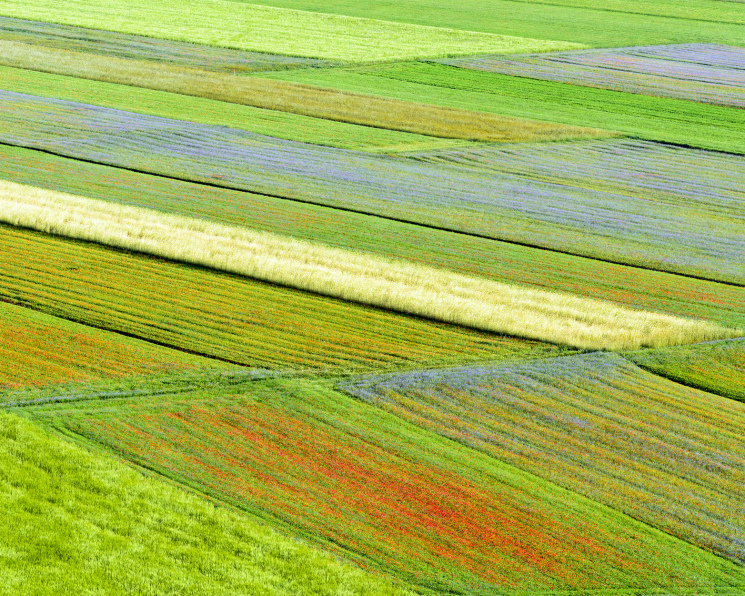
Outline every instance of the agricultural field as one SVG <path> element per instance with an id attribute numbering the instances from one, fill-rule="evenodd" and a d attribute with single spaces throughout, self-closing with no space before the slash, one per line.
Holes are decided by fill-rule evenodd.
<path id="1" fill-rule="evenodd" d="M 154 404 L 151 398 L 72 403 L 46 410 L 56 424 L 144 466 L 281 526 L 294 528 L 297 533 L 371 569 L 382 569 L 424 593 L 517 594 L 532 590 L 662 588 L 674 580 L 682 587 L 745 586 L 745 570 L 622 514 L 508 465 L 411 426 L 384 412 L 337 393 L 324 381 L 278 379 L 251 383 L 237 395 L 217 390 L 158 396 Z M 37 415 L 43 418 L 46 406 Z"/>
<path id="2" fill-rule="evenodd" d="M 745 2 L 711 0 L 497 0 L 368 2 L 329 0 L 196 0 L 176 6 L 163 0 L 0 0 L 0 513 L 0 595 L 86 593 L 375 596 L 740 596 L 745 585 Z"/>
<path id="3" fill-rule="evenodd" d="M 745 477 L 741 463 L 745 453 L 737 440 L 745 430 L 745 407 L 721 397 L 699 392 L 642 371 L 618 355 L 595 353 L 525 363 L 422 371 L 366 377 L 340 385 L 349 393 L 413 422 L 601 502 L 675 535 L 693 542 L 741 563 L 745 562 L 742 540 L 745 535 Z"/>
<path id="4" fill-rule="evenodd" d="M 678 179 L 671 173 L 666 195 L 651 203 L 644 182 L 629 176 L 608 189 L 587 189 L 594 179 L 603 179 L 608 168 L 622 169 L 635 155 L 609 165 L 600 160 L 592 172 L 572 174 L 576 148 L 572 147 L 545 168 L 554 176 L 545 181 L 546 173 L 537 171 L 529 181 L 508 172 L 496 176 L 487 156 L 485 168 L 462 167 L 454 163 L 432 166 L 428 162 L 368 155 L 279 140 L 242 131 L 142 115 L 85 104 L 0 91 L 6 110 L 1 116 L 0 142 L 54 152 L 65 156 L 189 181 L 213 183 L 250 192 L 336 207 L 501 240 L 533 244 L 546 248 L 719 281 L 745 283 L 745 266 L 739 258 L 745 251 L 745 241 L 741 233 L 745 220 L 745 196 L 736 185 L 729 190 L 711 175 L 721 164 L 717 154 L 693 151 L 678 157 Z M 672 160 L 665 148 L 643 145 L 645 166 L 653 173 Z M 594 146 L 596 154 L 631 152 L 637 147 L 610 142 Z M 693 203 L 686 192 L 693 187 L 706 187 L 709 196 L 697 196 Z M 695 162 L 702 175 L 696 177 L 685 166 Z M 544 152 L 528 145 L 513 150 L 519 152 Z M 733 178 L 745 169 L 733 158 L 735 170 Z M 722 202 L 732 206 L 732 212 L 720 209 Z M 536 242 L 540 230 L 547 234 Z M 580 179 L 570 185 L 572 176 Z"/>
<path id="5" fill-rule="evenodd" d="M 575 84 L 627 92 L 689 100 L 718 105 L 745 107 L 743 92 L 745 88 L 745 49 L 715 44 L 676 44 L 672 45 L 634 47 L 629 48 L 536 54 L 506 58 L 502 55 L 469 57 L 443 60 L 438 62 L 457 67 Z"/>

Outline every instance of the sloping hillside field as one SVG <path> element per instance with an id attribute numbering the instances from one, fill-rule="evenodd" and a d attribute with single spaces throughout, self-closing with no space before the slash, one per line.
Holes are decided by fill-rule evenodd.
<path id="1" fill-rule="evenodd" d="M 418 589 L 479 595 L 516 594 L 537 590 L 659 588 L 673 584 L 682 588 L 745 586 L 745 572 L 739 567 L 619 513 L 508 465 L 426 432 L 335 392 L 326 381 L 278 380 L 253 382 L 237 395 L 196 393 L 148 400 L 108 401 L 101 408 L 90 402 L 47 411 L 55 422 L 140 464 L 235 505 L 263 519 L 272 520 L 363 564 L 412 582 Z"/>
<path id="2" fill-rule="evenodd" d="M 719 180 L 705 180 L 721 164 L 717 155 L 708 152 L 682 153 L 683 162 L 703 162 L 701 179 L 680 167 L 681 184 L 707 188 L 709 196 L 699 196 L 693 204 L 674 178 L 666 188 L 668 201 L 648 201 L 648 189 L 627 175 L 619 188 L 594 190 L 581 184 L 567 184 L 576 159 L 574 145 L 567 145 L 568 156 L 556 155 L 556 164 L 548 167 L 553 180 L 529 179 L 513 174 L 448 164 L 435 166 L 429 164 L 300 144 L 222 127 L 214 127 L 9 92 L 0 92 L 6 109 L 0 117 L 3 126 L 0 141 L 57 152 L 67 156 L 185 179 L 219 184 L 248 191 L 348 209 L 499 239 L 516 241 L 615 261 L 724 281 L 745 284 L 745 237 L 741 234 L 745 220 L 745 196 L 740 188 L 720 188 Z M 664 169 L 666 149 L 647 145 L 647 169 Z M 605 165 L 604 158 L 590 175 L 601 179 L 606 169 L 622 170 L 624 163 Z M 618 151 L 615 140 L 595 151 L 599 156 Z M 743 171 L 742 160 L 730 159 L 730 165 Z M 527 152 L 542 151 L 527 145 Z M 722 211 L 722 202 L 732 207 Z M 630 151 L 622 144 L 619 151 Z"/>
<path id="3" fill-rule="evenodd" d="M 285 596 L 742 596 L 745 592 L 745 0 L 267 0 L 261 4 L 244 0 L 0 0 L 0 520 L 0 595 Z"/>
<path id="4" fill-rule="evenodd" d="M 710 44 L 678 44 L 671 45 L 535 54 L 507 58 L 501 55 L 462 58 L 441 60 L 444 64 L 483 71 L 583 85 L 628 92 L 690 100 L 728 106 L 745 107 L 745 48 Z"/>
<path id="5" fill-rule="evenodd" d="M 598 353 L 512 365 L 432 370 L 366 378 L 342 384 L 343 389 L 402 417 L 599 501 L 741 563 L 745 561 L 745 508 L 745 449 L 739 439 L 745 431 L 745 406 L 716 396 L 690 389 L 646 373 L 618 356 Z"/>

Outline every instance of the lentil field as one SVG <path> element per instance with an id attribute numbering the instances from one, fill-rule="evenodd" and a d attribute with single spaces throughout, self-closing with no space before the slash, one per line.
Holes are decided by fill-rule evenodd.
<path id="1" fill-rule="evenodd" d="M 174 5 L 163 0 L 0 0 L 0 405 L 0 596 L 115 593 L 253 596 L 736 596 L 745 593 L 745 205 L 745 3 L 713 0 L 430 0 L 363 2 L 359 0 L 198 0 Z"/>

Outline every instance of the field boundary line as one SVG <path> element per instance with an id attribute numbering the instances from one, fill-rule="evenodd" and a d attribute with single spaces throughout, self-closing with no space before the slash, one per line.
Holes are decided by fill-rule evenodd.
<path id="1" fill-rule="evenodd" d="M 370 217 L 454 234 L 559 254 L 636 269 L 670 275 L 682 278 L 702 281 L 740 288 L 745 288 L 745 283 L 711 279 L 706 277 L 654 268 L 570 251 L 547 247 L 535 244 L 502 238 L 482 233 L 465 231 L 393 216 L 384 215 L 371 211 L 327 204 L 322 202 L 296 198 L 213 182 L 197 181 L 187 178 L 149 171 L 144 169 L 118 165 L 99 160 L 78 157 L 59 151 L 36 147 L 30 145 L 0 140 L 0 145 L 24 149 L 89 164 L 110 167 L 135 173 L 153 176 L 164 179 L 207 187 L 239 192 L 272 198 Z"/>

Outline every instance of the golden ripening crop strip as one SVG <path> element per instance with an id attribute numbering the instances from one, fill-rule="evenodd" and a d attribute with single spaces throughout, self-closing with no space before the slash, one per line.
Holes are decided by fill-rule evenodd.
<path id="1" fill-rule="evenodd" d="M 273 234 L 260 232 L 50 191 L 3 181 L 0 185 L 0 220 L 10 224 L 205 266 L 351 301 L 489 331 L 594 349 L 621 349 L 679 344 L 731 336 L 739 333 L 711 323 L 625 308 L 601 301 L 495 282 L 420 265 L 322 245 Z"/>

